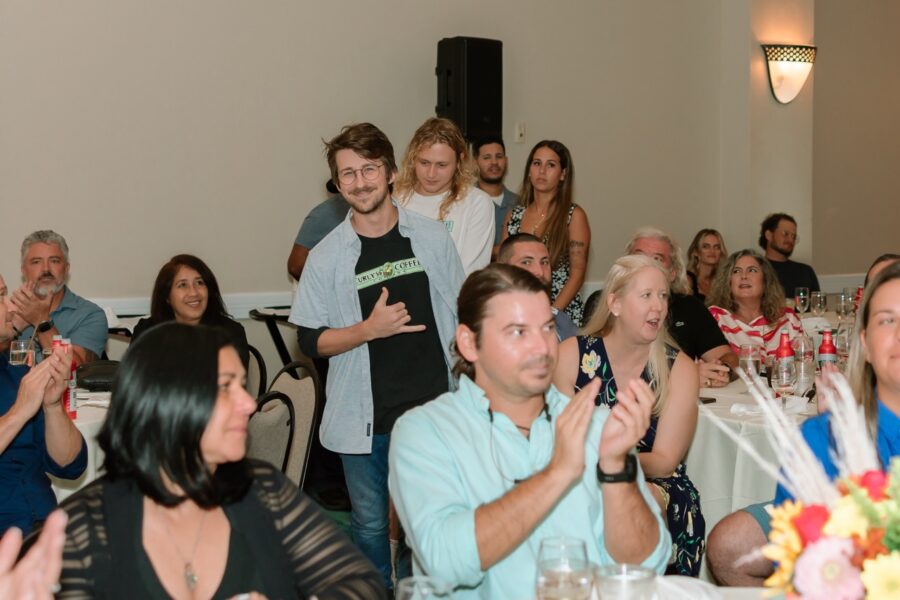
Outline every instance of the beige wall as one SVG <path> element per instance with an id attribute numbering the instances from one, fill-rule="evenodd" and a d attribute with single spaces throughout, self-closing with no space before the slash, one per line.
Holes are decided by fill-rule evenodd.
<path id="1" fill-rule="evenodd" d="M 815 198 L 813 219 L 817 269 L 827 273 L 863 272 L 877 255 L 886 252 L 900 252 L 900 212 L 897 207 L 900 202 L 900 39 L 896 30 L 900 22 L 900 4 L 894 0 L 867 0 L 863 2 L 845 2 L 841 0 L 817 0 L 816 5 L 816 36 L 820 51 L 816 66 L 816 100 L 814 126 L 814 188 Z"/>
<path id="2" fill-rule="evenodd" d="M 574 152 L 577 200 L 588 208 L 593 234 L 589 279 L 601 279 L 633 228 L 651 221 L 688 240 L 698 227 L 715 224 L 719 191 L 719 1 L 713 0 L 627 2 L 582 0 L 561 3 L 461 0 L 451 5 L 407 0 L 369 2 L 91 1 L 65 3 L 0 1 L 0 191 L 5 213 L 0 225 L 0 272 L 15 280 L 19 241 L 30 230 L 50 226 L 66 235 L 72 248 L 72 288 L 91 297 L 147 296 L 159 265 L 175 252 L 194 252 L 209 261 L 226 292 L 266 292 L 290 289 L 283 265 L 302 217 L 321 197 L 326 171 L 320 140 L 350 121 L 372 120 L 390 134 L 400 154 L 413 130 L 434 111 L 436 41 L 456 35 L 493 37 L 504 41 L 504 131 L 510 139 L 514 121 L 527 123 L 527 143 L 510 145 L 512 188 L 520 181 L 525 156 L 533 143 L 547 136 L 563 140 Z"/>

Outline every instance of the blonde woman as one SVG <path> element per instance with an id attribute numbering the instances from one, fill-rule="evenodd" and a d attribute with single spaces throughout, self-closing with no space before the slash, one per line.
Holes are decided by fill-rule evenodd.
<path id="1" fill-rule="evenodd" d="M 703 228 L 696 234 L 688 249 L 688 256 L 687 275 L 690 280 L 693 294 L 702 300 L 708 294 L 720 263 L 728 254 L 722 235 L 716 229 Z"/>
<path id="2" fill-rule="evenodd" d="M 596 311 L 582 331 L 590 332 L 561 343 L 554 382 L 561 392 L 570 396 L 597 377 L 603 380 L 595 403 L 611 407 L 615 405 L 617 390 L 637 379 L 646 381 L 655 396 L 650 427 L 638 446 L 641 466 L 657 499 L 666 511 L 667 524 L 673 540 L 673 556 L 666 573 L 694 576 L 699 574 L 704 547 L 705 523 L 700 510 L 700 495 L 687 476 L 683 462 L 694 434 L 697 419 L 698 375 L 693 362 L 670 342 L 666 332 L 669 287 L 667 270 L 647 256 L 629 255 L 618 259 L 605 279 L 606 285 Z"/>
<path id="3" fill-rule="evenodd" d="M 467 156 L 465 141 L 458 127 L 450 120 L 443 118 L 429 118 L 415 133 L 408 146 L 394 190 L 395 197 L 408 209 L 444 223 L 459 254 L 466 275 L 489 264 L 495 235 L 494 203 L 487 194 L 475 186 L 474 171 Z"/>

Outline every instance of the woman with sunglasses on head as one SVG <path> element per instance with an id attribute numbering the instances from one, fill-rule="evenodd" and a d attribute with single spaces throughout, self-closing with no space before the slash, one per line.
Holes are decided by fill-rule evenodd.
<path id="1" fill-rule="evenodd" d="M 627 389 L 634 380 L 645 381 L 644 392 L 651 395 L 654 408 L 649 429 L 638 446 L 639 460 L 655 497 L 665 511 L 667 523 L 673 541 L 674 553 L 666 574 L 698 576 L 704 551 L 705 523 L 700 510 L 699 494 L 687 475 L 683 461 L 694 435 L 697 420 L 698 374 L 693 362 L 669 340 L 665 325 L 668 307 L 669 282 L 667 270 L 651 258 L 639 254 L 618 258 L 605 279 L 606 285 L 594 314 L 583 330 L 591 333 L 571 338 L 561 343 L 554 383 L 561 392 L 570 396 L 598 376 L 602 380 L 597 405 L 615 406 L 617 391 Z"/>

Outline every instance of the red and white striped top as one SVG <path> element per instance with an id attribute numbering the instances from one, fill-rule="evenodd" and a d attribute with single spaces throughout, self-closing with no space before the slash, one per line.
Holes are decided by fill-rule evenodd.
<path id="1" fill-rule="evenodd" d="M 803 331 L 801 321 L 791 308 L 786 308 L 784 314 L 774 325 L 770 324 L 764 316 L 760 315 L 748 324 L 739 320 L 729 311 L 718 306 L 710 306 L 709 310 L 735 353 L 739 353 L 741 345 L 752 345 L 766 348 L 767 354 L 774 355 L 780 340 L 779 332 L 783 329 L 787 329 L 791 340 Z"/>

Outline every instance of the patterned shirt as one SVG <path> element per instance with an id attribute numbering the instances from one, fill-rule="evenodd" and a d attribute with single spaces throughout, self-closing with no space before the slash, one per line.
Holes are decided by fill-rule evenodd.
<path id="1" fill-rule="evenodd" d="M 710 306 L 709 310 L 716 321 L 734 352 L 739 353 L 741 345 L 751 345 L 759 347 L 764 347 L 768 355 L 773 355 L 777 349 L 780 341 L 779 331 L 787 328 L 791 341 L 803 331 L 801 321 L 792 309 L 786 308 L 784 313 L 775 324 L 770 324 L 766 318 L 761 315 L 752 320 L 749 324 L 740 320 L 728 310 L 717 306 Z"/>

